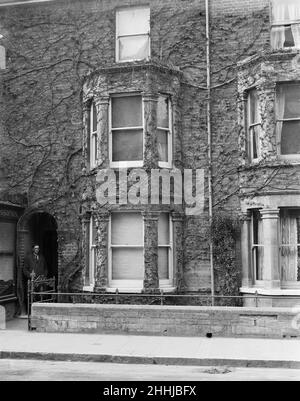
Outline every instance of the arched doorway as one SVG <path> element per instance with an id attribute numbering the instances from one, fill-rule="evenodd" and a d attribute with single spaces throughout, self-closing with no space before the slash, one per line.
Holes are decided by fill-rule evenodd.
<path id="1" fill-rule="evenodd" d="M 33 245 L 39 245 L 41 253 L 44 255 L 47 265 L 48 271 L 48 277 L 56 277 L 56 286 L 58 282 L 58 253 L 57 230 L 57 226 L 55 218 L 47 212 L 40 210 L 35 210 L 24 214 L 19 220 L 17 230 L 17 242 L 18 264 L 18 291 L 21 309 L 24 312 L 24 303 L 26 297 L 24 293 L 24 278 L 22 272 L 26 255 L 32 251 Z"/>

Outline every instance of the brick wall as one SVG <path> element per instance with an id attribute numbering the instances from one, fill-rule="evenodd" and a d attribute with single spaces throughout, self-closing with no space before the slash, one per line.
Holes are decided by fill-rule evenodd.
<path id="1" fill-rule="evenodd" d="M 0 108 L 3 130 L 0 140 L 1 148 L 5 150 L 0 160 L 8 190 L 14 194 L 24 194 L 27 207 L 43 209 L 55 217 L 59 233 L 59 278 L 61 287 L 74 289 L 81 287 L 83 266 L 81 245 L 82 237 L 79 217 L 82 196 L 89 184 L 84 169 L 84 161 L 82 157 L 82 86 L 87 74 L 114 63 L 115 40 L 114 8 L 119 6 L 142 4 L 143 0 L 72 0 L 0 8 L 0 26 L 7 52 L 7 70 L 2 73 L 2 101 Z M 213 182 L 216 208 L 236 215 L 239 211 L 237 167 L 238 146 L 236 63 L 245 57 L 263 51 L 269 47 L 269 14 L 268 1 L 255 0 L 231 1 L 212 0 L 210 4 L 212 81 Z M 179 68 L 183 74 L 182 93 L 179 101 L 183 118 L 180 122 L 183 168 L 207 168 L 205 21 L 205 0 L 150 0 L 152 20 L 151 27 L 152 60 Z M 184 284 L 186 290 L 208 289 L 210 285 L 209 268 L 207 199 L 206 195 L 205 213 L 198 218 L 188 217 L 184 224 Z"/>
<path id="2" fill-rule="evenodd" d="M 293 337 L 300 337 L 300 329 L 291 327 L 297 311 L 291 308 L 247 308 L 215 307 L 157 306 L 117 305 L 92 305 L 78 304 L 74 305 L 64 304 L 33 304 L 32 311 L 32 326 L 41 332 L 75 332 L 98 333 L 125 333 L 140 334 L 145 333 L 155 335 L 184 336 L 205 336 L 208 332 L 214 336 L 231 337 L 235 336 L 250 337 L 268 337 L 272 338 Z"/>

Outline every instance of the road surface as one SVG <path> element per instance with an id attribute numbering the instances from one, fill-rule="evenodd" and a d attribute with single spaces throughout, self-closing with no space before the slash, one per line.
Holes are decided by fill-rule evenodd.
<path id="1" fill-rule="evenodd" d="M 40 381 L 44 380 L 49 381 L 188 381 L 278 381 L 300 381 L 300 370 L 288 369 L 248 368 L 212 367 L 178 366 L 120 364 L 85 362 L 60 362 L 44 361 L 22 360 L 12 360 L 4 359 L 0 361 L 0 381 Z"/>

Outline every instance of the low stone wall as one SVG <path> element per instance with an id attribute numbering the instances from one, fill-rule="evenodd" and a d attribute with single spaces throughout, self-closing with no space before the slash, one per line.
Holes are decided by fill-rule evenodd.
<path id="1" fill-rule="evenodd" d="M 213 336 L 235 337 L 233 336 L 278 338 L 289 337 L 300 337 L 300 316 L 294 308 L 260 308 L 179 306 L 104 305 L 70 304 L 47 304 L 37 303 L 32 305 L 32 326 L 41 332 L 72 332 L 129 334 L 142 334 L 176 336 L 205 336 L 209 333 Z"/>

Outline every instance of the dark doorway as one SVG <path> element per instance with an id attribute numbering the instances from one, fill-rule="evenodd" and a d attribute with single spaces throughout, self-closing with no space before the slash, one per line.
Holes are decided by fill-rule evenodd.
<path id="1" fill-rule="evenodd" d="M 58 280 L 58 266 L 57 243 L 57 228 L 55 219 L 50 215 L 43 212 L 39 212 L 32 215 L 28 221 L 28 228 L 30 240 L 30 245 L 31 247 L 36 244 L 40 246 L 41 253 L 44 255 L 47 264 L 48 270 L 48 277 L 56 277 L 56 284 Z"/>

